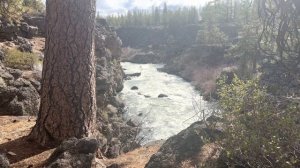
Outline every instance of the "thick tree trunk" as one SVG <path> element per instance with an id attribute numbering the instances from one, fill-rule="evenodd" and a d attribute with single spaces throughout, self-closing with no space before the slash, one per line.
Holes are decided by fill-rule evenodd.
<path id="1" fill-rule="evenodd" d="M 46 45 L 42 83 L 41 104 L 37 122 L 30 135 L 29 138 L 43 145 L 55 145 L 68 138 L 73 137 L 79 138 L 92 135 L 94 130 L 96 115 L 95 77 L 95 58 L 93 46 L 95 19 L 95 0 L 46 0 L 47 10 L 46 20 L 47 28 Z"/>

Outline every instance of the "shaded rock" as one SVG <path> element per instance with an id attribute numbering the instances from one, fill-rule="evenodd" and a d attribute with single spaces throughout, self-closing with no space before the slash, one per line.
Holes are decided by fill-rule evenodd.
<path id="1" fill-rule="evenodd" d="M 151 98 L 151 96 L 149 95 L 144 95 L 145 98 Z"/>
<path id="2" fill-rule="evenodd" d="M 203 122 L 196 122 L 186 129 L 182 131 L 178 134 L 168 139 L 162 146 L 159 151 L 150 158 L 150 160 L 145 167 L 148 168 L 175 168 L 180 167 L 181 163 L 187 160 L 191 160 L 191 159 L 199 154 L 203 146 L 209 141 L 214 141 L 221 136 L 222 136 L 222 132 L 218 130 L 211 128 L 207 127 Z"/>
<path id="3" fill-rule="evenodd" d="M 137 86 L 133 86 L 132 88 L 131 86 L 131 90 L 138 90 L 138 87 Z"/>
<path id="4" fill-rule="evenodd" d="M 3 61 L 5 56 L 5 54 L 0 48 L 0 61 Z"/>
<path id="5" fill-rule="evenodd" d="M 106 167 L 109 168 L 120 168 L 122 167 L 117 164 L 113 164 L 111 165 Z"/>
<path id="6" fill-rule="evenodd" d="M 126 124 L 132 127 L 137 127 L 139 125 L 137 123 L 130 119 L 130 120 L 127 121 Z"/>
<path id="7" fill-rule="evenodd" d="M 31 82 L 21 77 L 22 71 L 14 69 L 6 68 L 0 63 L 0 115 L 33 115 L 37 114 L 39 108 L 39 104 L 40 100 L 38 91 L 37 90 L 32 84 Z"/>
<path id="8" fill-rule="evenodd" d="M 126 77 L 138 77 L 142 74 L 140 73 L 134 73 L 130 74 L 126 74 Z"/>
<path id="9" fill-rule="evenodd" d="M 50 157 L 46 160 L 45 165 L 46 168 L 63 168 L 67 167 L 78 168 L 86 168 L 97 167 L 97 164 L 95 164 L 95 155 L 99 145 L 96 139 L 85 138 L 81 139 L 72 138 L 66 141 L 65 141 L 54 151 Z"/>
<path id="10" fill-rule="evenodd" d="M 35 89 L 39 92 L 41 88 L 41 83 L 38 81 L 34 79 L 29 79 L 31 84 L 35 87 Z"/>
<path id="11" fill-rule="evenodd" d="M 42 14 L 38 15 L 25 15 L 23 16 L 23 20 L 30 25 L 31 25 L 38 28 L 38 34 L 44 36 L 45 36 L 46 32 L 45 20 L 45 16 Z"/>
<path id="12" fill-rule="evenodd" d="M 1 39 L 3 40 L 7 40 L 11 41 L 15 39 L 17 35 L 18 31 L 18 28 L 16 24 L 7 20 L 6 20 L 2 18 L 0 18 L 0 41 Z"/>
<path id="13" fill-rule="evenodd" d="M 108 151 L 107 153 L 108 157 L 115 158 L 119 155 L 120 155 L 121 151 L 121 143 L 119 139 L 117 138 L 112 138 L 111 143 L 109 146 Z"/>
<path id="14" fill-rule="evenodd" d="M 21 77 L 23 73 L 21 70 L 17 69 L 7 68 L 8 73 L 9 73 L 15 78 L 13 79 L 17 79 Z"/>
<path id="15" fill-rule="evenodd" d="M 125 105 L 119 96 L 114 96 L 110 98 L 110 104 L 111 104 L 115 107 L 124 108 L 125 106 Z"/>
<path id="16" fill-rule="evenodd" d="M 160 94 L 159 93 L 158 98 L 160 98 L 169 97 L 165 94 Z"/>
<path id="17" fill-rule="evenodd" d="M 9 168 L 10 166 L 9 160 L 8 159 L 4 154 L 0 154 L 0 168 Z"/>
<path id="18" fill-rule="evenodd" d="M 38 29 L 37 27 L 28 25 L 29 24 L 25 22 L 21 22 L 20 27 L 21 33 L 23 37 L 28 38 L 33 38 L 33 37 L 38 35 Z"/>
<path id="19" fill-rule="evenodd" d="M 18 48 L 18 49 L 23 52 L 32 52 L 32 45 L 30 41 L 22 37 L 17 37 L 15 41 L 15 44 L 20 46 Z"/>

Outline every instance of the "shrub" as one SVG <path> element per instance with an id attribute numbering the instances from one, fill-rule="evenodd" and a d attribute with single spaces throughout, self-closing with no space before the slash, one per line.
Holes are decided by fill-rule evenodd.
<path id="1" fill-rule="evenodd" d="M 226 120 L 225 125 L 225 139 L 223 142 L 223 146 L 229 160 L 229 165 L 233 166 L 273 168 L 290 167 L 300 167 L 300 136 L 299 117 L 300 109 L 299 102 L 285 101 L 275 98 L 267 94 L 266 90 L 259 85 L 259 80 L 242 81 L 235 76 L 231 84 L 225 84 L 226 79 L 220 80 L 219 84 L 220 86 L 219 92 L 220 100 L 220 105 L 223 110 L 223 115 Z"/>
<path id="2" fill-rule="evenodd" d="M 199 44 L 206 45 L 212 45 L 221 46 L 225 46 L 228 40 L 228 39 L 227 35 L 223 32 L 222 32 L 218 26 L 214 25 L 209 25 L 205 24 L 203 30 L 199 30 L 198 34 L 197 35 L 197 39 L 196 39 Z"/>
<path id="3" fill-rule="evenodd" d="M 1 0 L 0 3 L 0 16 L 8 20 L 14 21 L 16 20 L 20 20 L 22 15 L 22 14 L 26 13 L 33 14 L 44 12 L 45 8 L 45 6 L 42 0 Z"/>
<path id="4" fill-rule="evenodd" d="M 23 10 L 22 5 L 22 0 L 1 0 L 0 3 L 0 16 L 6 19 L 11 20 L 18 20 L 22 14 Z"/>
<path id="5" fill-rule="evenodd" d="M 22 69 L 33 69 L 35 64 L 37 64 L 39 60 L 38 61 L 38 57 L 36 54 L 27 52 L 22 52 L 16 49 L 10 49 L 5 51 L 6 55 L 6 56 L 4 59 L 4 64 L 9 67 L 13 68 Z"/>
<path id="6" fill-rule="evenodd" d="M 36 14 L 45 12 L 45 6 L 43 2 L 41 1 L 43 0 L 23 0 L 24 12 L 31 14 Z"/>

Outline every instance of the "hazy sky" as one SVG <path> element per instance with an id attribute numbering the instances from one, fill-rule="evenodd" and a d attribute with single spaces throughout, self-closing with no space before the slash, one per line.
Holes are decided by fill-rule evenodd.
<path id="1" fill-rule="evenodd" d="M 168 5 L 181 6 L 196 6 L 198 7 L 212 0 L 97 0 L 97 11 L 98 11 L 103 15 L 107 15 L 127 12 L 127 10 L 136 8 L 143 9 L 148 9 L 152 7 L 153 6 L 157 6 L 162 5 L 165 1 Z M 43 0 L 44 2 L 47 0 Z"/>
<path id="2" fill-rule="evenodd" d="M 97 0 L 97 10 L 102 14 L 106 15 L 110 14 L 123 13 L 130 9 L 138 8 L 143 9 L 147 9 L 153 6 L 157 6 L 162 5 L 165 1 L 168 5 L 183 6 L 197 6 L 197 7 L 206 3 L 211 0 Z"/>

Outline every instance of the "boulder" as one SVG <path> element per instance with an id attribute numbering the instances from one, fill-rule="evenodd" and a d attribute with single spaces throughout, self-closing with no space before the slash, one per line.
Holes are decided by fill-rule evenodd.
<path id="1" fill-rule="evenodd" d="M 68 140 L 63 142 L 51 155 L 46 161 L 44 166 L 47 168 L 95 168 L 100 166 L 96 163 L 96 159 L 95 158 L 99 145 L 96 139 L 86 138 L 80 139 L 72 138 Z"/>
<path id="2" fill-rule="evenodd" d="M 38 35 L 38 29 L 37 27 L 28 25 L 29 24 L 25 22 L 21 22 L 20 25 L 20 30 L 23 37 L 28 38 L 33 38 L 33 37 Z"/>
<path id="3" fill-rule="evenodd" d="M 38 28 L 38 34 L 44 36 L 45 36 L 46 32 L 45 19 L 45 15 L 41 14 L 42 15 L 33 15 L 35 16 L 29 15 L 24 15 L 23 18 L 24 22 L 28 23 L 28 24 Z"/>
<path id="4" fill-rule="evenodd" d="M 131 74 L 126 74 L 126 78 L 129 77 L 137 77 L 141 76 L 141 73 L 133 73 Z"/>
<path id="5" fill-rule="evenodd" d="M 6 68 L 9 74 L 10 73 L 14 78 L 15 79 L 19 79 L 22 75 L 23 73 L 24 72 L 18 69 Z"/>
<path id="6" fill-rule="evenodd" d="M 15 39 L 17 35 L 18 31 L 18 28 L 16 24 L 12 22 L 6 20 L 2 18 L 0 18 L 0 40 L 7 40 L 11 41 Z"/>
<path id="7" fill-rule="evenodd" d="M 0 168 L 9 168 L 10 166 L 9 160 L 8 159 L 4 154 L 0 154 Z"/>
<path id="8" fill-rule="evenodd" d="M 122 100 L 119 96 L 114 96 L 110 98 L 110 104 L 111 104 L 115 107 L 120 108 L 124 108 L 125 106 L 124 102 Z"/>
<path id="9" fill-rule="evenodd" d="M 132 127 L 138 127 L 139 124 L 134 121 L 131 119 L 127 121 L 126 124 Z"/>
<path id="10" fill-rule="evenodd" d="M 157 153 L 151 156 L 150 160 L 145 167 L 148 168 L 179 168 L 186 161 L 192 160 L 200 154 L 203 147 L 208 142 L 213 142 L 222 136 L 222 131 L 208 126 L 203 122 L 196 122 L 186 129 L 182 131 L 178 134 L 174 136 L 169 138 L 161 147 Z"/>
<path id="11" fill-rule="evenodd" d="M 138 87 L 137 86 L 133 86 L 132 88 L 131 86 L 131 90 L 138 90 Z"/>
<path id="12" fill-rule="evenodd" d="M 165 94 L 160 94 L 159 93 L 158 98 L 160 98 L 169 97 Z"/>
<path id="13" fill-rule="evenodd" d="M 18 49 L 23 52 L 32 52 L 32 45 L 30 41 L 22 37 L 17 37 L 15 41 L 15 44 L 20 46 L 18 48 Z"/>
<path id="14" fill-rule="evenodd" d="M 0 115 L 18 115 L 16 116 L 25 115 L 36 115 L 39 108 L 39 104 L 40 100 L 38 91 L 36 87 L 28 80 L 22 78 L 22 71 L 17 69 L 5 68 L 0 62 Z M 39 85 L 39 81 L 35 81 L 35 85 Z"/>

